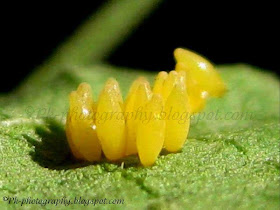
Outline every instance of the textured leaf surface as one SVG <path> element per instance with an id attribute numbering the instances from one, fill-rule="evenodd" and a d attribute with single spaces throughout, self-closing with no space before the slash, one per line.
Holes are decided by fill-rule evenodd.
<path id="1" fill-rule="evenodd" d="M 275 209 L 279 208 L 279 172 L 280 168 L 279 151 L 279 81 L 271 75 L 249 66 L 243 65 L 231 65 L 218 67 L 229 88 L 228 94 L 222 99 L 212 99 L 204 112 L 195 116 L 192 122 L 189 138 L 181 152 L 174 154 L 163 153 L 153 167 L 145 168 L 141 167 L 136 157 L 124 159 L 124 164 L 104 162 L 97 164 L 76 163 L 69 158 L 69 152 L 65 139 L 64 124 L 68 103 L 68 93 L 75 88 L 82 81 L 88 82 L 92 85 L 96 99 L 106 79 L 113 76 L 119 81 L 122 91 L 126 94 L 129 85 L 138 75 L 145 76 L 152 82 L 154 77 L 153 73 L 143 71 L 112 67 L 108 65 L 95 65 L 86 67 L 61 67 L 59 73 L 54 75 L 50 73 L 45 75 L 46 82 L 36 86 L 23 88 L 20 92 L 0 97 L 0 207 L 16 207 L 2 201 L 2 196 L 16 196 L 20 198 L 30 197 L 37 198 L 66 198 L 82 197 L 86 199 L 101 198 L 120 198 L 125 200 L 125 205 L 99 205 L 100 208 L 138 209 L 147 207 L 152 208 L 172 208 L 176 209 L 201 208 L 206 209 L 210 208 Z M 67 208 L 82 208 L 82 205 L 72 205 Z M 240 114 L 247 114 L 249 116 L 240 118 Z M 24 208 L 35 208 L 32 204 Z M 46 208 L 53 207 L 49 204 Z"/>

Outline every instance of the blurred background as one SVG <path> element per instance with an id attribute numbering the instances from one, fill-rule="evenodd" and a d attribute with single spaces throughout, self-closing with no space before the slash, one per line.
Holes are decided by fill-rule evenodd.
<path id="1" fill-rule="evenodd" d="M 185 47 L 204 55 L 216 64 L 235 63 L 247 63 L 275 73 L 279 70 L 277 30 L 279 26 L 276 3 L 268 2 L 249 2 L 225 1 L 221 3 L 194 1 L 165 0 L 130 36 L 120 47 L 115 50 L 107 60 L 110 64 L 154 71 L 174 69 L 173 50 L 178 47 Z M 71 35 L 74 30 L 106 1 L 97 0 L 89 2 L 85 1 L 73 2 L 69 1 L 61 3 L 48 1 L 30 2 L 11 2 L 1 7 L 1 35 L 2 47 L 0 87 L 0 92 L 8 92 L 14 88 L 52 53 L 58 45 Z"/>

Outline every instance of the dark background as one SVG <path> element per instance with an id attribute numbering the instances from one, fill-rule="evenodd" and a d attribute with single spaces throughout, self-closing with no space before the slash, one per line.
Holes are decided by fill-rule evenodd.
<path id="1" fill-rule="evenodd" d="M 111 64 L 158 71 L 163 70 L 169 70 L 175 67 L 172 52 L 177 47 L 186 47 L 202 54 L 217 64 L 230 63 L 248 63 L 275 72 L 279 69 L 279 61 L 278 43 L 276 31 L 279 30 L 279 24 L 277 10 L 278 6 L 274 3 L 267 1 L 261 3 L 251 2 L 224 1 L 224 3 L 205 2 L 199 1 L 167 0 L 143 23 L 121 47 L 117 49 L 108 60 Z M 1 6 L 1 49 L 2 53 L 1 60 L 0 92 L 7 92 L 16 87 L 36 66 L 40 64 L 51 54 L 55 47 L 74 31 L 76 27 L 101 5 L 106 1 L 96 0 L 90 3 L 85 1 L 61 3 L 47 1 L 18 3 L 14 2 Z"/>

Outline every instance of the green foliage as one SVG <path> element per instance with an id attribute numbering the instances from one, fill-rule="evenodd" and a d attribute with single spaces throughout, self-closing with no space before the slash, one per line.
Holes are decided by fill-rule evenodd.
<path id="1" fill-rule="evenodd" d="M 195 116 L 192 122 L 190 135 L 182 151 L 175 154 L 170 154 L 163 152 L 154 166 L 147 168 L 140 167 L 137 157 L 129 157 L 117 163 L 110 163 L 105 160 L 101 163 L 96 164 L 80 163 L 71 159 L 64 132 L 64 125 L 68 104 L 68 95 L 70 91 L 75 89 L 80 82 L 89 82 L 93 88 L 96 100 L 105 81 L 110 77 L 115 77 L 119 82 L 122 90 L 125 95 L 131 82 L 140 75 L 145 76 L 152 82 L 155 74 L 146 71 L 115 67 L 103 64 L 89 64 L 83 61 L 78 66 L 76 61 L 75 65 L 60 63 L 54 68 L 48 65 L 41 69 L 23 84 L 19 90 L 7 95 L 0 97 L 0 208 L 16 208 L 16 205 L 9 205 L 1 200 L 3 196 L 23 198 L 31 197 L 36 198 L 67 198 L 82 197 L 86 199 L 103 198 L 113 199 L 118 198 L 126 200 L 124 205 L 98 205 L 99 208 L 130 209 L 140 209 L 144 208 L 159 209 L 186 209 L 190 208 L 215 209 L 278 209 L 280 196 L 279 189 L 279 173 L 280 169 L 279 148 L 279 82 L 274 76 L 253 67 L 245 65 L 225 65 L 218 68 L 229 89 L 227 95 L 221 99 L 211 99 L 205 111 Z M 96 52 L 99 58 L 105 52 L 98 48 Z M 82 205 L 73 205 L 66 208 L 82 208 Z M 25 204 L 25 208 L 34 208 L 39 206 Z M 63 47 L 65 55 L 73 53 Z M 45 207 L 52 208 L 52 204 Z M 106 27 L 110 25 L 109 21 Z"/>
<path id="2" fill-rule="evenodd" d="M 1 195 L 24 197 L 53 198 L 81 196 L 86 199 L 99 198 L 121 198 L 125 200 L 125 208 L 149 207 L 176 208 L 182 209 L 195 207 L 206 208 L 210 207 L 225 208 L 263 208 L 267 207 L 276 208 L 279 204 L 279 112 L 278 81 L 272 76 L 244 65 L 220 66 L 222 75 L 229 87 L 229 91 L 224 99 L 211 99 L 205 111 L 205 118 L 202 113 L 196 116 L 191 127 L 191 134 L 182 151 L 175 154 L 162 154 L 154 167 L 142 168 L 135 156 L 124 160 L 124 164 L 104 162 L 97 164 L 76 163 L 69 158 L 69 150 L 65 141 L 65 135 L 62 127 L 67 109 L 67 96 L 70 91 L 76 88 L 79 82 L 86 81 L 92 84 L 96 96 L 107 78 L 113 76 L 119 80 L 122 90 L 126 91 L 131 81 L 139 75 L 146 75 L 151 81 L 154 75 L 148 72 L 125 69 L 118 69 L 108 66 L 96 66 L 85 68 L 78 68 L 66 70 L 57 75 L 46 87 L 33 89 L 26 95 L 15 95 L 16 100 L 9 100 L 9 104 L 3 105 L 1 113 L 0 141 L 0 189 Z M 249 117 L 238 118 L 232 114 L 230 119 L 216 119 L 208 117 L 220 110 L 219 116 L 223 118 L 228 113 L 250 113 Z M 99 207 L 110 208 L 113 206 L 101 205 Z M 1 201 L 0 205 L 7 205 Z M 115 207 L 124 208 L 120 205 Z"/>

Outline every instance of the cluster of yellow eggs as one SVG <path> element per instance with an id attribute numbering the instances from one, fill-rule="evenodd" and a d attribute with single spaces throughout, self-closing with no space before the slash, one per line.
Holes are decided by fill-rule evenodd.
<path id="1" fill-rule="evenodd" d="M 179 48 L 174 51 L 175 58 L 177 63 L 174 71 L 168 73 L 163 71 L 158 74 L 152 88 L 147 80 L 143 76 L 133 82 L 125 101 L 123 99 L 118 83 L 115 79 L 111 78 L 107 81 L 96 103 L 93 99 L 90 85 L 83 83 L 79 85 L 78 90 L 70 93 L 70 106 L 66 123 L 66 132 L 69 145 L 73 155 L 76 159 L 88 161 L 99 161 L 103 153 L 108 160 L 115 161 L 129 155 L 134 155 L 138 154 L 140 161 L 144 166 L 149 166 L 154 164 L 158 156 L 163 148 L 170 152 L 176 152 L 182 148 L 188 134 L 190 122 L 190 115 L 200 111 L 204 108 L 207 97 L 211 96 L 216 97 L 222 96 L 225 92 L 226 88 L 224 83 L 211 63 L 204 58 L 188 50 Z"/>

